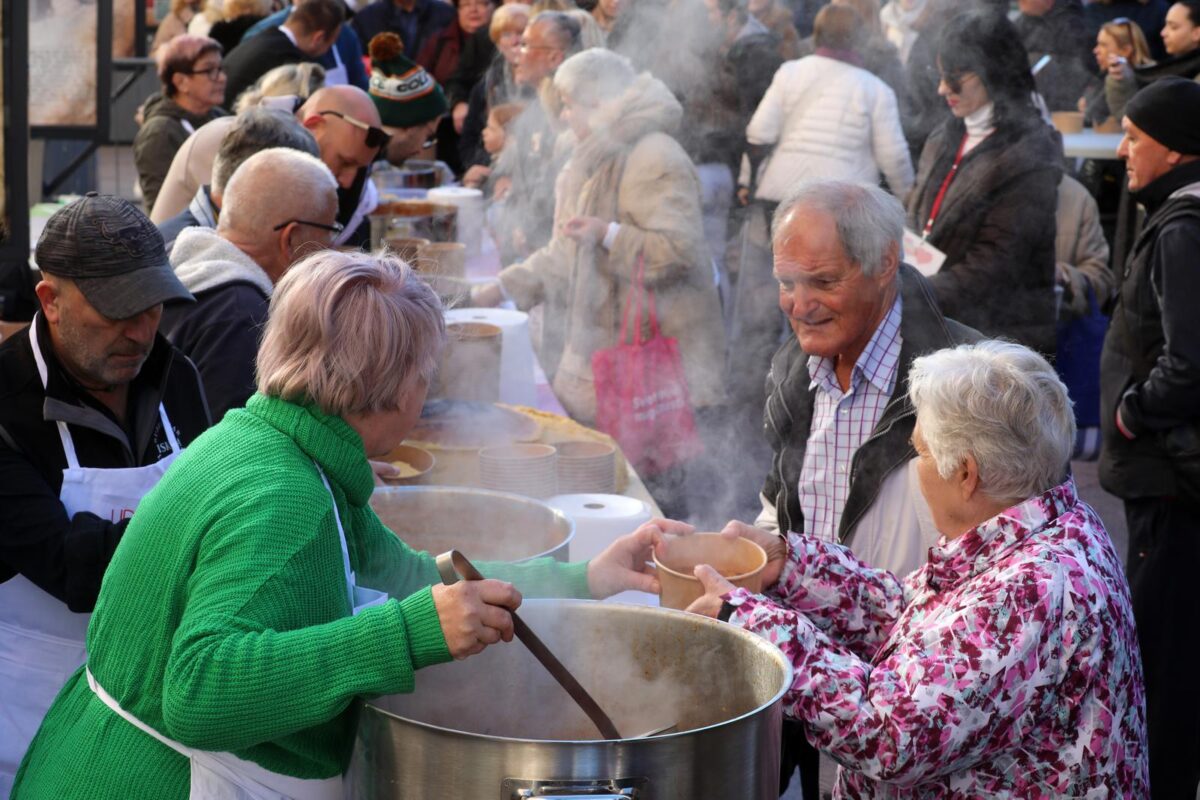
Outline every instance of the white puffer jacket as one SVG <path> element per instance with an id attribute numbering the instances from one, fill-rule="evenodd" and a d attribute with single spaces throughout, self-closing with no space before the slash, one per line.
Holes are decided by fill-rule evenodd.
<path id="1" fill-rule="evenodd" d="M 885 83 L 864 69 L 825 56 L 812 55 L 781 65 L 745 131 L 751 145 L 775 145 L 772 153 L 759 169 L 755 198 L 778 202 L 797 184 L 811 180 L 838 179 L 877 183 L 882 172 L 895 196 L 905 198 L 913 184 L 914 172 L 908 146 L 902 131 L 895 94 Z M 739 185 L 748 185 L 748 165 L 744 161 Z"/>

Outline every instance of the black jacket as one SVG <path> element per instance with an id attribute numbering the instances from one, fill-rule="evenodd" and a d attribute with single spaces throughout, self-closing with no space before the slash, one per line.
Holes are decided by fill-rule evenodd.
<path id="1" fill-rule="evenodd" d="M 123 428 L 109 410 L 84 391 L 60 367 L 52 349 L 47 322 L 39 315 L 36 320 L 39 342 L 47 364 L 49 388 L 42 387 L 27 330 L 0 344 L 0 582 L 20 573 L 78 613 L 92 610 L 104 572 L 128 521 L 114 522 L 83 511 L 70 519 L 58 498 L 66 461 L 57 428 L 57 420 L 67 422 L 82 467 L 109 469 L 152 465 L 171 451 L 157 410 L 162 402 L 180 443 L 186 446 L 212 424 L 196 367 L 159 335 L 147 360 L 131 387 L 129 424 Z"/>
<path id="2" fill-rule="evenodd" d="M 261 77 L 272 69 L 284 65 L 319 60 L 303 53 L 277 26 L 243 41 L 225 56 L 224 65 L 227 76 L 225 99 L 226 107 L 232 108 L 238 96 L 253 85 Z"/>
<path id="3" fill-rule="evenodd" d="M 1057 0 L 1053 8 L 1043 16 L 1020 15 L 1015 25 L 1028 52 L 1031 66 L 1045 55 L 1050 55 L 1052 60 L 1039 72 L 1035 79 L 1037 88 L 1051 111 L 1075 111 L 1095 65 L 1091 50 L 1095 35 L 1089 39 L 1085 26 L 1082 7 L 1078 0 Z"/>
<path id="4" fill-rule="evenodd" d="M 840 543 L 851 546 L 857 524 L 876 498 L 886 476 L 916 456 L 910 440 L 915 423 L 915 412 L 908 399 L 907 375 L 915 358 L 940 349 L 979 340 L 980 334 L 942 315 L 928 281 L 909 265 L 900 266 L 902 302 L 900 368 L 892 397 L 874 432 L 852 457 L 849 490 L 838 534 Z M 815 390 L 810 388 L 811 378 L 807 366 L 808 356 L 792 336 L 775 355 L 767 381 L 767 399 L 764 423 L 766 436 L 773 449 L 773 462 L 762 492 L 775 503 L 780 531 L 803 531 L 803 516 L 797 491 L 812 420 Z"/>
<path id="5" fill-rule="evenodd" d="M 940 271 L 930 279 L 944 314 L 989 336 L 1008 337 L 1050 356 L 1056 351 L 1054 294 L 1057 191 L 1062 172 L 1062 153 L 1059 134 L 1032 115 L 1028 120 L 1012 123 L 990 135 L 966 155 L 948 189 L 928 241 L 948 256 Z M 966 127 L 961 120 L 951 118 L 928 138 L 917 170 L 916 187 L 909 199 L 909 226 L 915 231 L 922 232 L 938 192 L 953 163 Z"/>
<path id="6" fill-rule="evenodd" d="M 1126 499 L 1176 495 L 1176 480 L 1161 442 L 1165 433 L 1182 426 L 1200 424 L 1200 317 L 1195 308 L 1200 293 L 1200 272 L 1196 261 L 1200 248 L 1200 161 L 1173 169 L 1133 195 L 1147 209 L 1148 217 L 1127 261 L 1101 358 L 1101 422 L 1104 438 L 1099 467 L 1100 482 L 1107 491 Z M 1128 440 L 1116 429 L 1114 417 L 1119 405 L 1122 421 L 1137 438 Z"/>
<path id="7" fill-rule="evenodd" d="M 387 31 L 393 32 L 401 37 L 404 53 L 411 59 L 415 59 L 427 42 L 455 19 L 456 12 L 454 6 L 441 0 L 416 0 L 413 10 L 409 12 L 399 8 L 393 0 L 376 0 L 354 14 L 352 24 L 365 50 L 369 48 L 370 40 L 379 33 Z"/>

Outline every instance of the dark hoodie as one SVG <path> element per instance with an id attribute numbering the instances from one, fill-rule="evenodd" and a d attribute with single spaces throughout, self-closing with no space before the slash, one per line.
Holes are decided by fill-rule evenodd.
<path id="1" fill-rule="evenodd" d="M 190 113 L 172 99 L 160 94 L 149 99 L 143 106 L 144 121 L 133 143 L 133 153 L 146 208 L 152 209 L 175 154 L 192 132 L 211 120 L 229 114 L 223 108 L 215 107 L 206 114 L 198 115 Z"/>

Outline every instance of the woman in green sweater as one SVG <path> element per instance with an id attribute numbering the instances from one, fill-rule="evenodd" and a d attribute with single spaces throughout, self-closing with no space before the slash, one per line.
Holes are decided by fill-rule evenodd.
<path id="1" fill-rule="evenodd" d="M 232 788 L 244 797 L 341 798 L 341 777 L 355 736 L 355 697 L 412 691 L 417 668 L 471 655 L 512 636 L 510 611 L 522 602 L 518 589 L 500 579 L 441 586 L 432 556 L 413 551 L 382 525 L 367 503 L 374 483 L 367 457 L 385 454 L 401 441 L 418 417 L 445 332 L 436 296 L 399 259 L 325 251 L 294 266 L 276 288 L 258 359 L 258 394 L 193 443 L 141 504 L 106 574 L 87 636 L 89 663 L 67 681 L 18 770 L 13 798 L 186 798 L 223 796 Z M 662 532 L 687 533 L 683 524 L 656 521 L 625 537 L 589 563 L 559 564 L 547 559 L 516 565 L 488 564 L 484 573 L 515 582 L 529 595 L 600 597 L 631 588 L 657 592 L 657 582 L 644 566 Z"/>

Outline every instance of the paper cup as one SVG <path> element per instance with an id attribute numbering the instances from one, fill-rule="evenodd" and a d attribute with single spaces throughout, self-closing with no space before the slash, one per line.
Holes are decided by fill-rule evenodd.
<path id="1" fill-rule="evenodd" d="M 661 588 L 660 595 L 662 606 L 682 610 L 703 595 L 703 586 L 692 572 L 697 565 L 704 564 L 711 566 L 735 586 L 744 587 L 754 592 L 761 591 L 761 574 L 767 563 L 767 554 L 758 544 L 743 538 L 732 539 L 717 533 L 698 533 L 669 539 L 663 561 L 656 552 L 654 556 Z"/>

